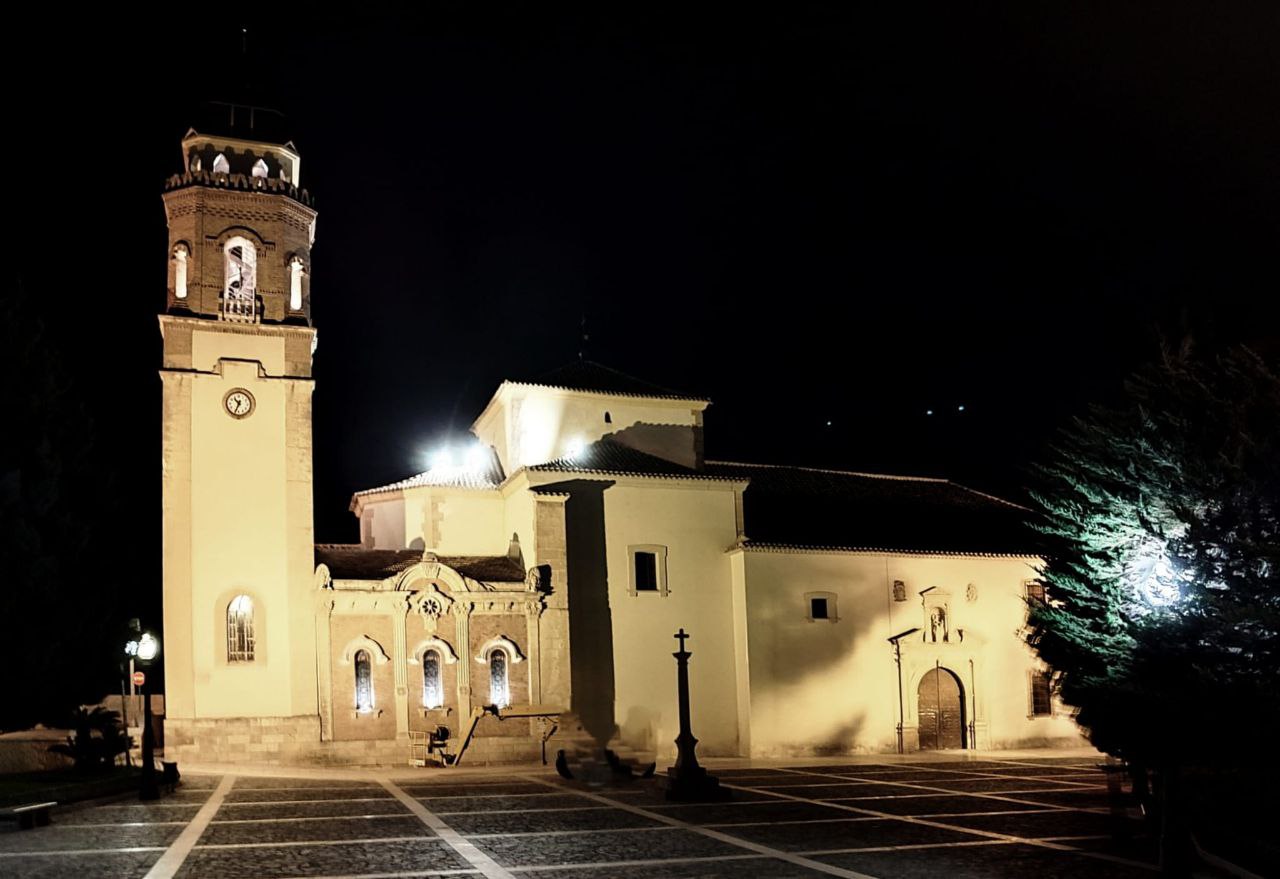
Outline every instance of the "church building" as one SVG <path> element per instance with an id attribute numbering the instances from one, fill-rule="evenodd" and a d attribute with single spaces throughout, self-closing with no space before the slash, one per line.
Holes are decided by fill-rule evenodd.
<path id="1" fill-rule="evenodd" d="M 355 492 L 350 509 L 359 522 L 359 544 L 315 544 L 313 527 L 311 401 L 317 333 L 310 320 L 316 212 L 301 179 L 301 157 L 271 110 L 226 105 L 182 140 L 182 172 L 168 179 L 163 195 L 169 230 L 167 307 L 159 319 L 163 342 L 163 568 L 167 754 L 181 760 L 319 763 L 532 761 L 575 737 L 665 757 L 673 754 L 677 722 L 673 634 L 688 631 L 694 728 L 704 756 L 773 756 L 1081 744 L 1075 721 L 1053 698 L 1044 669 L 1020 637 L 1029 601 L 1044 600 L 1020 507 L 945 480 L 712 460 L 704 455 L 703 414 L 711 402 L 582 360 L 545 375 L 502 383 L 472 425 L 474 441 L 398 482 Z"/>

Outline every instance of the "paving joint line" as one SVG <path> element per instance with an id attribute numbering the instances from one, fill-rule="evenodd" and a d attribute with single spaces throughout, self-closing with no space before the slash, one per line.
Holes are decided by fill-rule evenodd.
<path id="1" fill-rule="evenodd" d="M 177 837 L 146 873 L 144 879 L 171 879 L 182 865 L 222 804 L 227 794 L 235 784 L 236 776 L 232 774 L 223 776 L 208 798 Z"/>
<path id="2" fill-rule="evenodd" d="M 877 879 L 870 875 L 813 860 L 792 852 L 788 852 L 748 840 L 743 839 L 703 826 L 691 824 L 680 819 L 635 805 L 611 799 L 596 793 L 565 788 L 548 781 L 540 783 L 625 810 L 652 819 L 656 819 L 673 827 L 693 832 L 724 843 L 772 858 L 845 879 Z"/>
<path id="3" fill-rule="evenodd" d="M 388 777 L 378 777 L 379 783 L 406 807 L 463 859 L 488 879 L 514 879 L 513 875 L 473 844 L 461 836 L 457 831 L 418 800 L 400 788 Z"/>

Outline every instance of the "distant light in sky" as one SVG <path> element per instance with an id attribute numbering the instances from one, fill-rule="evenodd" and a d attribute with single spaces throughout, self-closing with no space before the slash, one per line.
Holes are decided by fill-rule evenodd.
<path id="1" fill-rule="evenodd" d="M 964 412 L 966 407 L 962 404 L 957 407 L 957 411 L 962 412 Z"/>
<path id="2" fill-rule="evenodd" d="M 934 413 L 935 412 L 931 409 L 927 409 L 925 414 L 929 416 L 933 415 Z"/>
<path id="3" fill-rule="evenodd" d="M 832 422 L 833 421 L 829 420 L 826 423 L 827 428 L 832 426 Z"/>

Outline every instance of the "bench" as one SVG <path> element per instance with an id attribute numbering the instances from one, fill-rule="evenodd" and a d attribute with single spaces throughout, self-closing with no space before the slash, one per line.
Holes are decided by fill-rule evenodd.
<path id="1" fill-rule="evenodd" d="M 0 820 L 6 820 L 17 821 L 20 829 L 30 829 L 36 826 L 47 826 L 50 822 L 50 809 L 58 804 L 55 802 L 45 802 L 41 803 L 32 803 L 0 809 Z"/>

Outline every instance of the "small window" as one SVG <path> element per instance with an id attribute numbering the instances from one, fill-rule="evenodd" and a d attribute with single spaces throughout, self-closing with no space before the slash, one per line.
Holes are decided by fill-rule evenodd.
<path id="1" fill-rule="evenodd" d="M 237 595 L 229 604 L 227 611 L 227 662 L 253 662 L 255 657 L 255 640 L 253 614 L 253 602 L 249 595 Z"/>
<path id="2" fill-rule="evenodd" d="M 368 650 L 360 649 L 355 655 L 354 659 L 355 681 L 355 700 L 356 710 L 360 713 L 371 713 L 374 709 L 374 694 L 371 667 L 371 658 Z"/>
<path id="3" fill-rule="evenodd" d="M 1031 716 L 1052 716 L 1052 710 L 1050 674 L 1046 672 L 1033 672 L 1031 676 Z"/>
<path id="4" fill-rule="evenodd" d="M 657 558 L 655 553 L 641 551 L 635 553 L 635 585 L 636 591 L 658 591 L 657 574 Z"/>
<path id="5" fill-rule="evenodd" d="M 490 677 L 490 704 L 500 708 L 504 708 L 510 706 L 510 697 L 508 667 L 508 658 L 506 652 L 500 648 L 495 648 L 490 651 L 489 657 Z"/>
<path id="6" fill-rule="evenodd" d="M 611 424 L 612 420 L 610 412 L 606 411 L 604 414 L 604 422 L 607 424 Z"/>
<path id="7" fill-rule="evenodd" d="M 810 592 L 805 594 L 808 619 L 812 621 L 822 621 L 835 622 L 837 618 L 837 598 L 834 592 Z"/>
<path id="8" fill-rule="evenodd" d="M 188 291 L 188 250 L 185 244 L 178 244 L 173 250 L 174 274 L 174 294 L 177 299 L 186 299 Z"/>
<path id="9" fill-rule="evenodd" d="M 295 256 L 290 259 L 289 266 L 289 282 L 290 286 L 289 301 L 289 308 L 294 311 L 299 311 L 302 307 L 304 263 L 300 257 Z"/>
<path id="10" fill-rule="evenodd" d="M 268 177 L 268 167 L 266 163 L 263 159 L 258 159 L 252 167 L 252 176 L 255 178 L 262 178 L 264 179 Z"/>
<path id="11" fill-rule="evenodd" d="M 224 153 L 219 153 L 215 158 L 213 164 L 213 172 L 215 173 L 228 174 L 230 170 L 228 161 Z"/>
<path id="12" fill-rule="evenodd" d="M 1025 586 L 1025 597 L 1028 604 L 1032 606 L 1039 606 L 1045 604 L 1046 598 L 1046 593 L 1044 584 L 1038 581 L 1026 581 Z"/>
<path id="13" fill-rule="evenodd" d="M 901 580 L 893 580 L 893 600 L 897 602 L 902 602 L 907 600 L 905 582 Z"/>
<path id="14" fill-rule="evenodd" d="M 633 595 L 642 594 L 657 594 L 665 596 L 668 592 L 667 569 L 667 547 L 660 545 L 646 544 L 628 546 L 629 578 L 628 592 Z"/>
<path id="15" fill-rule="evenodd" d="M 202 169 L 202 160 L 200 156 L 193 154 L 190 165 L 191 171 L 193 173 L 199 173 Z"/>
<path id="16" fill-rule="evenodd" d="M 422 659 L 423 675 L 423 707 L 430 709 L 442 707 L 443 703 L 442 664 L 440 651 L 433 649 L 429 649 L 424 652 Z"/>

